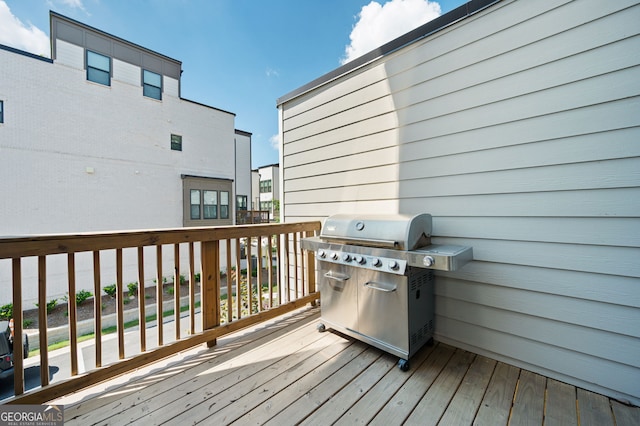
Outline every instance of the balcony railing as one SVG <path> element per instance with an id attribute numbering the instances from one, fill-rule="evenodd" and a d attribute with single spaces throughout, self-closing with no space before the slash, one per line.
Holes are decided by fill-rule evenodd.
<path id="1" fill-rule="evenodd" d="M 0 259 L 10 259 L 11 267 L 15 337 L 23 334 L 23 267 L 27 258 L 36 258 L 39 314 L 40 388 L 25 392 L 22 348 L 14 344 L 14 396 L 10 403 L 42 403 L 138 368 L 144 365 L 203 343 L 213 347 L 218 337 L 296 309 L 317 299 L 313 253 L 302 252 L 299 239 L 317 234 L 321 226 L 319 222 L 256 225 L 101 233 L 0 238 Z M 66 255 L 70 364 L 71 378 L 50 384 L 47 330 L 47 258 L 60 254 Z M 151 349 L 147 348 L 147 329 L 144 299 L 139 304 L 139 354 L 125 358 L 124 275 L 135 273 L 141 286 L 148 279 L 149 260 L 153 260 L 157 298 L 157 345 Z M 78 338 L 76 314 L 76 260 L 81 253 L 89 253 L 93 270 L 95 367 L 80 374 L 78 363 Z M 103 340 L 100 299 L 102 281 L 101 252 L 115 252 L 116 305 L 118 361 L 103 366 Z M 163 341 L 162 301 L 163 271 L 163 253 L 168 250 L 173 259 L 175 303 L 172 319 L 175 323 L 175 338 L 168 343 Z M 181 270 L 188 270 L 188 316 L 189 328 L 185 336 L 181 334 L 180 275 Z M 201 324 L 196 324 L 195 277 L 200 272 Z M 247 280 L 242 280 L 239 272 L 242 268 L 240 251 L 243 244 L 246 250 Z M 123 261 L 123 250 L 137 258 L 131 271 L 126 269 L 130 263 Z M 221 276 L 226 274 L 226 298 L 221 298 Z M 255 282 L 251 279 L 254 254 L 257 266 Z M 144 259 L 151 249 L 155 259 Z M 188 258 L 187 265 L 181 265 L 181 259 Z"/>
<path id="2" fill-rule="evenodd" d="M 267 210 L 238 210 L 236 214 L 236 223 L 239 225 L 245 224 L 249 224 L 270 223 L 270 212 Z"/>

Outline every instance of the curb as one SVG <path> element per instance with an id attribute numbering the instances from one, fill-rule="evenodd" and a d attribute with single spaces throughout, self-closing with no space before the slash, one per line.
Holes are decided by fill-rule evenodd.
<path id="1" fill-rule="evenodd" d="M 65 325 L 47 329 L 47 337 L 48 345 L 69 339 L 69 325 Z M 94 318 L 77 322 L 76 332 L 78 336 L 94 333 Z M 40 349 L 39 330 L 32 330 L 28 329 L 23 331 L 28 335 L 30 350 Z M 102 316 L 101 324 L 103 328 L 111 327 L 117 325 L 117 313 Z M 139 312 L 138 308 L 124 310 L 124 321 L 125 323 L 139 318 Z M 145 316 L 156 315 L 156 304 L 145 305 Z M 162 308 L 163 312 L 170 310 L 174 308 L 174 300 L 163 301 Z M 189 296 L 180 297 L 180 307 L 188 306 L 189 302 Z M 200 294 L 195 294 L 195 303 L 200 302 Z"/>

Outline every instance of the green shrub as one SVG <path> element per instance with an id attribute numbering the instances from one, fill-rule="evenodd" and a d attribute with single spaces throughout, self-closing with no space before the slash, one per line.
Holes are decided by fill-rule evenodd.
<path id="1" fill-rule="evenodd" d="M 93 296 L 93 295 L 90 291 L 84 290 L 82 290 L 76 293 L 76 304 L 79 305 L 89 298 Z"/>
<path id="2" fill-rule="evenodd" d="M 13 304 L 11 303 L 7 304 L 0 307 L 0 319 L 7 319 L 7 320 L 13 317 Z"/>
<path id="3" fill-rule="evenodd" d="M 180 285 L 185 285 L 186 283 L 186 279 L 185 275 L 180 274 L 179 279 Z"/>
<path id="4" fill-rule="evenodd" d="M 58 299 L 52 299 L 46 303 L 46 310 L 47 314 L 49 314 L 54 310 L 58 303 Z M 39 305 L 37 302 L 34 306 L 39 307 Z"/>
<path id="5" fill-rule="evenodd" d="M 128 289 L 128 293 L 130 296 L 138 292 L 138 283 L 136 282 L 131 282 L 127 284 Z"/>
<path id="6" fill-rule="evenodd" d="M 200 273 L 196 273 L 194 276 L 196 282 L 200 282 L 201 275 Z"/>
<path id="7" fill-rule="evenodd" d="M 103 291 L 108 295 L 112 297 L 115 297 L 117 289 L 116 286 L 116 284 L 113 284 L 103 287 Z"/>

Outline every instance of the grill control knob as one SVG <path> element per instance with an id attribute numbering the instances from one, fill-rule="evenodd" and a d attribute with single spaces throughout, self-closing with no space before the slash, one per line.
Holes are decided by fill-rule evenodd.
<path id="1" fill-rule="evenodd" d="M 365 258 L 363 256 L 357 255 L 355 258 L 356 263 L 360 264 L 361 265 L 365 264 L 366 262 Z"/>
<path id="2" fill-rule="evenodd" d="M 317 253 L 317 256 L 320 258 L 324 258 L 326 257 L 326 253 L 323 249 L 319 249 Z"/>
<path id="3" fill-rule="evenodd" d="M 372 261 L 372 265 L 376 267 L 380 267 L 382 265 L 382 261 L 380 259 L 376 258 L 375 257 Z"/>
<path id="4" fill-rule="evenodd" d="M 434 265 L 435 261 L 435 259 L 431 256 L 425 256 L 423 259 L 423 265 L 426 267 L 430 267 Z"/>
<path id="5" fill-rule="evenodd" d="M 338 260 L 339 258 L 339 257 L 338 253 L 334 252 L 329 256 L 334 260 Z"/>
<path id="6" fill-rule="evenodd" d="M 389 268 L 392 270 L 397 270 L 399 269 L 399 265 L 397 261 L 393 260 L 392 259 L 389 263 Z"/>
<path id="7" fill-rule="evenodd" d="M 343 260 L 346 262 L 350 262 L 352 259 L 351 255 L 347 253 L 346 252 L 343 256 Z"/>

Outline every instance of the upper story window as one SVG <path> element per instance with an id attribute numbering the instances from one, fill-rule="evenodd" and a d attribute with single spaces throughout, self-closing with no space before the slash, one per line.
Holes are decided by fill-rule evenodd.
<path id="1" fill-rule="evenodd" d="M 272 190 L 272 180 L 270 179 L 268 180 L 266 180 L 260 181 L 260 193 L 270 193 Z"/>
<path id="2" fill-rule="evenodd" d="M 4 123 L 4 114 L 3 101 L 0 100 L 0 123 Z"/>
<path id="3" fill-rule="evenodd" d="M 110 86 L 111 60 L 109 57 L 87 50 L 87 80 L 105 85 Z"/>
<path id="4" fill-rule="evenodd" d="M 147 70 L 143 70 L 143 94 L 144 96 L 160 100 L 162 99 L 162 79 L 161 75 Z"/>
<path id="5" fill-rule="evenodd" d="M 182 136 L 180 135 L 171 134 L 171 150 L 182 151 Z"/>

